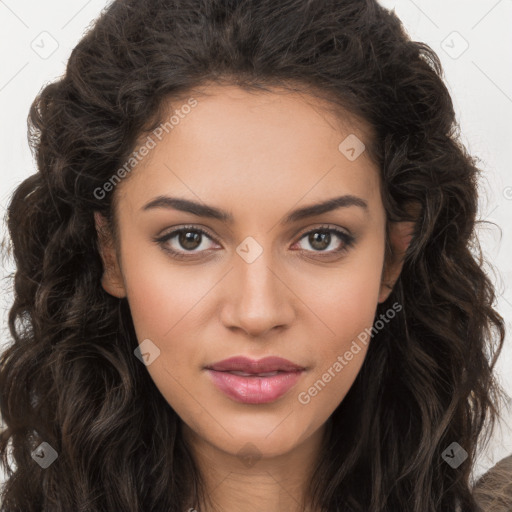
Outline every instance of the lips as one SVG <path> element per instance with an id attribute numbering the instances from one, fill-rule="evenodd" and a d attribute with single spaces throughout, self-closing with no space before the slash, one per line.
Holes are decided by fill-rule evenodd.
<path id="1" fill-rule="evenodd" d="M 231 399 L 238 402 L 250 404 L 261 404 L 275 401 L 282 396 L 297 383 L 305 368 L 280 357 L 268 357 L 258 360 L 253 360 L 243 357 L 235 357 L 212 364 L 206 367 L 214 385 Z"/>
<path id="2" fill-rule="evenodd" d="M 297 365 L 285 359 L 278 357 L 271 356 L 258 360 L 254 360 L 244 357 L 234 357 L 213 364 L 206 367 L 208 369 L 224 372 L 239 372 L 251 375 L 279 372 L 290 372 L 304 370 L 305 368 Z"/>

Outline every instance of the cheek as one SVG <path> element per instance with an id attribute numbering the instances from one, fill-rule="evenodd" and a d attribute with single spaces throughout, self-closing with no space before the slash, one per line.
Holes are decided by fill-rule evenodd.
<path id="1" fill-rule="evenodd" d="M 369 345 L 377 307 L 381 281 L 382 265 L 384 252 L 383 245 L 376 241 L 358 252 L 357 257 L 348 258 L 338 270 L 335 276 L 331 274 L 323 279 L 304 278 L 304 284 L 309 281 L 309 290 L 313 291 L 306 302 L 322 321 L 317 323 L 315 339 L 322 340 L 309 346 L 310 354 L 315 356 L 318 364 L 315 370 L 301 390 L 303 394 L 298 400 L 305 406 L 311 402 L 313 406 L 325 410 L 332 410 L 341 402 L 353 383 L 364 361 Z"/>
<path id="2" fill-rule="evenodd" d="M 316 274 L 306 274 L 301 277 L 300 286 L 301 294 L 307 298 L 305 302 L 318 316 L 325 324 L 323 339 L 328 342 L 320 345 L 329 353 L 334 348 L 341 350 L 361 333 L 366 328 L 372 326 L 375 317 L 381 285 L 381 279 L 384 249 L 379 240 L 369 241 L 359 250 L 350 256 L 336 269 L 325 273 L 320 276 Z"/>
<path id="3" fill-rule="evenodd" d="M 203 272 L 200 279 L 194 266 L 179 266 L 169 261 L 164 254 L 160 255 L 155 251 L 129 249 L 127 244 L 126 255 L 123 259 L 123 270 L 131 314 L 139 343 L 148 338 L 156 345 L 160 353 L 147 368 L 153 381 L 166 400 L 187 423 L 194 425 L 197 432 L 202 428 L 200 419 L 205 411 L 201 401 L 190 400 L 191 396 L 199 395 L 194 379 L 197 373 L 204 348 L 201 344 L 201 336 L 194 335 L 202 330 L 201 325 L 204 312 L 201 308 L 208 302 L 208 290 L 214 291 L 215 279 L 207 272 Z"/>
<path id="4" fill-rule="evenodd" d="M 365 262 L 364 258 L 359 258 L 356 265 L 347 271 L 333 287 L 330 301 L 325 304 L 333 324 L 333 329 L 338 335 L 346 340 L 354 338 L 365 328 L 372 325 L 375 316 L 380 288 L 381 272 L 379 263 L 374 260 Z"/>
<path id="5" fill-rule="evenodd" d="M 133 321 L 139 340 L 153 337 L 163 341 L 179 330 L 193 318 L 200 301 L 214 284 L 214 280 L 210 283 L 208 279 L 208 272 L 203 272 L 199 280 L 197 270 L 192 266 L 178 266 L 169 260 L 164 253 L 159 254 L 155 249 L 145 250 L 127 248 L 126 254 L 123 258 L 123 272 Z"/>

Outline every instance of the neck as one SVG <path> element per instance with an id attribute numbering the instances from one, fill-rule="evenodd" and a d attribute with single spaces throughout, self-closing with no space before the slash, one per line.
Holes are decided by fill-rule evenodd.
<path id="1" fill-rule="evenodd" d="M 249 444 L 242 452 L 233 454 L 222 450 L 200 437 L 183 423 L 183 437 L 192 454 L 201 474 L 204 484 L 204 497 L 199 506 L 199 512 L 240 512 L 258 512 L 262 510 L 269 512 L 315 512 L 310 508 L 307 491 L 316 466 L 326 430 L 324 425 L 290 452 L 276 456 L 266 457 Z"/>

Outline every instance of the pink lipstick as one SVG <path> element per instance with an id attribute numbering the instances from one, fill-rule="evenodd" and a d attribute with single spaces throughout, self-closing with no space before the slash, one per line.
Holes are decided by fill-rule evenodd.
<path id="1" fill-rule="evenodd" d="M 258 360 L 254 360 L 244 357 L 233 357 L 213 364 L 206 367 L 214 385 L 229 397 L 238 402 L 249 404 L 260 404 L 273 402 L 282 396 L 297 383 L 305 368 L 279 357 L 268 357 Z"/>

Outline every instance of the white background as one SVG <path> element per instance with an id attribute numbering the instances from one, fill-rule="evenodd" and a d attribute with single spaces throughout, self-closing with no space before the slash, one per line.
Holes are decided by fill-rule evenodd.
<path id="1" fill-rule="evenodd" d="M 512 0 L 381 0 L 384 6 L 395 9 L 412 39 L 426 42 L 439 54 L 455 106 L 464 144 L 481 160 L 480 167 L 485 170 L 485 180 L 482 184 L 479 218 L 493 222 L 499 226 L 485 225 L 479 231 L 486 257 L 499 271 L 491 276 L 497 287 L 499 298 L 497 309 L 505 319 L 510 330 L 512 314 L 512 228 L 512 120 Z M 17 185 L 36 170 L 27 142 L 26 120 L 31 102 L 42 87 L 62 75 L 70 53 L 90 24 L 109 3 L 103 0 L 73 1 L 0 0 L 0 156 L 0 213 L 3 219 L 10 195 Z M 501 430 L 497 431 L 490 446 L 480 456 L 476 474 L 480 474 L 512 451 L 512 414 L 505 412 Z M 508 331 L 505 349 L 496 372 L 508 393 L 512 397 L 512 342 Z M 1 321 L 0 345 L 10 343 L 6 328 L 7 311 L 12 299 L 5 276 L 14 269 L 11 262 L 2 272 Z M 5 228 L 2 220 L 0 236 L 5 236 Z"/>

